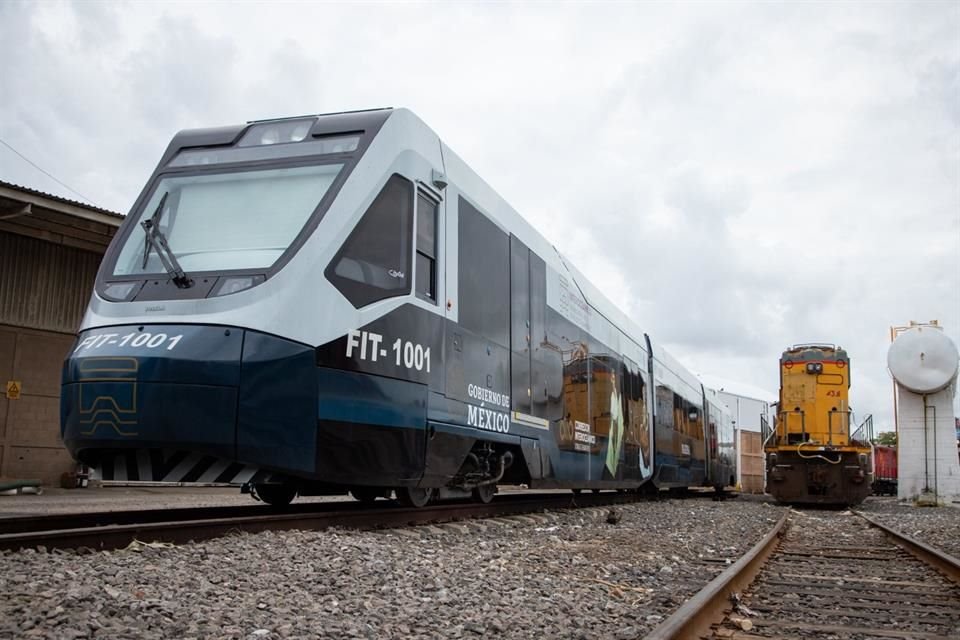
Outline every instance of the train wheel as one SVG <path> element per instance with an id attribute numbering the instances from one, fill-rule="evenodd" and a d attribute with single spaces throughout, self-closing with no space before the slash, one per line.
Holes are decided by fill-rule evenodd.
<path id="1" fill-rule="evenodd" d="M 496 484 L 488 484 L 473 489 L 472 494 L 474 500 L 483 504 L 489 504 L 492 500 L 496 491 Z"/>
<path id="2" fill-rule="evenodd" d="M 397 499 L 403 506 L 420 508 L 425 506 L 429 503 L 433 496 L 433 489 L 425 488 L 407 487 L 403 487 L 396 490 Z"/>
<path id="3" fill-rule="evenodd" d="M 254 487 L 256 498 L 272 506 L 285 506 L 291 503 L 297 494 L 297 488 L 290 484 L 259 484 Z"/>
<path id="4" fill-rule="evenodd" d="M 360 502 L 366 504 L 373 504 L 377 498 L 383 496 L 384 492 L 378 489 L 363 487 L 365 488 L 353 488 L 350 492 L 353 497 Z"/>

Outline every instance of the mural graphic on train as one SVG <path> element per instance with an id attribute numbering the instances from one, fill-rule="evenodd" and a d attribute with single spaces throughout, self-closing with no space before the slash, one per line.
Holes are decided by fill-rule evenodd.
<path id="1" fill-rule="evenodd" d="M 75 458 L 100 469 L 105 478 L 237 482 L 262 500 L 281 505 L 299 495 L 349 492 L 362 501 L 390 495 L 411 506 L 454 496 L 490 501 L 500 483 L 523 483 L 533 488 L 614 489 L 730 484 L 733 438 L 711 433 L 726 424 L 697 379 L 615 307 L 413 114 L 405 109 L 385 109 L 253 122 L 238 126 L 182 131 L 172 140 L 105 256 L 75 348 L 63 364 L 62 439 Z M 136 433 L 89 427 L 90 397 L 118 397 L 123 392 L 124 421 L 136 421 Z M 118 381 L 90 378 L 91 365 L 104 358 L 136 364 Z"/>

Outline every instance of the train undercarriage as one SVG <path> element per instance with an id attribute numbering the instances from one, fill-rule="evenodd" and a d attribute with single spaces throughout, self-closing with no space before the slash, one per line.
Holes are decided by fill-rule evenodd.
<path id="1" fill-rule="evenodd" d="M 791 449 L 769 453 L 767 459 L 767 491 L 780 502 L 794 504 L 853 505 L 861 503 L 871 492 L 871 474 L 866 456 L 853 451 L 842 451 L 823 448 L 814 449 L 807 447 L 801 452 Z"/>
<path id="2" fill-rule="evenodd" d="M 392 487 L 359 485 L 347 488 L 343 486 L 312 482 L 307 480 L 275 476 L 266 481 L 245 483 L 242 488 L 243 493 L 249 493 L 257 500 L 276 506 L 288 505 L 297 495 L 341 495 L 346 492 L 362 503 L 372 503 L 380 498 L 390 499 L 395 498 L 401 505 L 409 507 L 422 507 L 435 500 L 471 499 L 484 504 L 490 503 L 497 491 L 497 486 L 507 475 L 515 460 L 514 454 L 509 448 L 501 449 L 488 442 L 478 442 L 467 455 L 457 475 L 446 485 L 441 487 L 407 486 Z M 523 477 L 511 477 L 512 482 L 525 481 Z"/>

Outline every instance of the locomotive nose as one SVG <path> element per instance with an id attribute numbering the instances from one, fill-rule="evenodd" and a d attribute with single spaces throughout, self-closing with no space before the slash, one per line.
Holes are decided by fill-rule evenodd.
<path id="1" fill-rule="evenodd" d="M 83 332 L 65 362 L 61 393 L 61 420 L 63 442 L 75 459 L 103 470 L 103 479 L 245 483 L 260 467 L 310 473 L 315 469 L 317 386 L 314 350 L 301 344 L 253 331 L 231 327 L 188 325 L 117 326 Z"/>
<path id="2" fill-rule="evenodd" d="M 94 451 L 134 449 L 161 449 L 173 442 L 183 443 L 186 448 L 216 457 L 232 457 L 235 452 L 236 416 L 244 331 L 230 328 L 163 325 L 147 327 L 118 327 L 88 331 L 80 335 L 75 348 L 65 361 L 61 394 L 61 421 L 64 444 L 75 458 L 93 464 Z"/>

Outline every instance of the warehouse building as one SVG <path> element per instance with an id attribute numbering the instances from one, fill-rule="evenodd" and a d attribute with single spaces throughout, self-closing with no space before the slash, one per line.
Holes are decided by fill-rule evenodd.
<path id="1" fill-rule="evenodd" d="M 47 485 L 58 484 L 63 473 L 75 468 L 60 439 L 59 400 L 62 362 L 73 340 L 92 291 L 96 273 L 105 250 L 123 219 L 120 214 L 12 184 L 0 181 L 0 386 L 0 479 L 38 479 Z"/>

